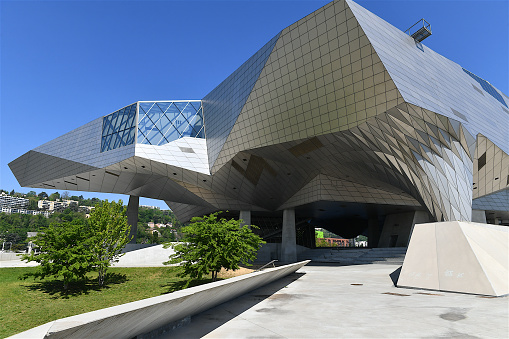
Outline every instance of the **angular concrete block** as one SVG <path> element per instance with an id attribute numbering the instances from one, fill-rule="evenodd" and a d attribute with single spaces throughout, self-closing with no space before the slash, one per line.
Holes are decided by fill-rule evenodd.
<path id="1" fill-rule="evenodd" d="M 485 295 L 498 296 L 509 294 L 509 227 L 477 223 L 452 221 L 433 223 L 419 224 L 415 226 L 397 284 L 398 287 L 407 287 Z"/>

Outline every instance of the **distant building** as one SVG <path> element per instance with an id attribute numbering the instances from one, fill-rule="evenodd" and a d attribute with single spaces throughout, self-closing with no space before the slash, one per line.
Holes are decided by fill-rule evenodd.
<path id="1" fill-rule="evenodd" d="M 49 215 L 53 212 L 47 211 L 42 211 L 30 210 L 18 208 L 12 208 L 2 207 L 0 211 L 1 212 L 9 214 L 16 213 L 20 214 L 39 215 L 44 215 L 45 217 L 49 217 Z"/>
<path id="2" fill-rule="evenodd" d="M 7 193 L 2 192 L 0 195 L 0 207 L 3 208 L 22 208 L 28 206 L 29 202 L 29 199 L 11 196 L 6 194 Z"/>
<path id="3" fill-rule="evenodd" d="M 76 201 L 71 200 L 55 201 L 43 200 L 39 200 L 38 203 L 38 208 L 47 210 L 51 211 L 64 209 L 70 206 L 71 203 L 76 203 L 77 206 L 78 202 Z"/>
<path id="4" fill-rule="evenodd" d="M 349 247 L 349 239 L 337 238 L 322 238 L 320 239 L 326 242 L 331 246 L 336 245 L 340 247 Z"/>

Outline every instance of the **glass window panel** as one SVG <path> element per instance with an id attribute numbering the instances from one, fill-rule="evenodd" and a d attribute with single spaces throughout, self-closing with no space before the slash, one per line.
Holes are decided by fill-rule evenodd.
<path id="1" fill-rule="evenodd" d="M 167 131 L 165 134 L 165 139 L 169 142 L 176 140 L 181 137 L 180 136 L 180 135 L 177 131 L 172 125 Z"/>
<path id="2" fill-rule="evenodd" d="M 165 115 L 167 116 L 170 121 L 172 121 L 180 115 L 180 110 L 178 110 L 176 106 L 173 104 L 171 105 L 170 105 L 166 111 Z"/>
<path id="3" fill-rule="evenodd" d="M 171 102 L 160 102 L 156 103 L 156 104 L 162 112 L 166 112 L 166 111 L 171 104 Z"/>
<path id="4" fill-rule="evenodd" d="M 149 143 L 146 138 L 146 137 L 143 132 L 142 132 L 138 130 L 138 143 L 146 144 L 150 144 Z"/>
<path id="5" fill-rule="evenodd" d="M 117 130 L 121 131 L 125 129 L 126 121 L 127 123 L 128 113 L 123 112 L 119 117 L 119 129 Z"/>
<path id="6" fill-rule="evenodd" d="M 156 129 L 155 128 L 145 133 L 146 137 L 149 142 L 149 143 L 153 145 L 158 143 L 161 139 L 162 138 L 162 134 Z"/>
<path id="7" fill-rule="evenodd" d="M 205 133 L 204 128 L 203 126 L 197 134 L 196 137 L 199 138 L 205 138 Z"/>
<path id="8" fill-rule="evenodd" d="M 194 108 L 197 111 L 201 109 L 201 101 L 199 102 L 190 102 L 190 103 Z"/>
<path id="9" fill-rule="evenodd" d="M 131 130 L 137 131 L 133 127 L 136 123 L 135 119 L 136 115 L 136 110 L 137 104 L 132 104 L 103 118 L 103 129 L 102 133 L 103 137 L 101 141 L 101 152 L 132 144 L 135 138 L 130 135 Z M 135 132 L 133 132 L 133 133 L 135 137 Z"/>
<path id="10" fill-rule="evenodd" d="M 114 146 L 116 142 L 118 135 L 118 133 L 117 135 L 116 133 L 111 135 L 111 139 L 109 143 L 109 149 L 114 149 Z"/>
<path id="11" fill-rule="evenodd" d="M 169 128 L 173 128 L 171 123 L 167 116 L 165 115 L 163 115 L 157 124 L 158 129 L 160 130 L 163 135 L 167 132 Z"/>
<path id="12" fill-rule="evenodd" d="M 186 108 L 189 104 L 189 102 L 175 102 L 174 104 L 181 112 L 186 109 Z"/>
<path id="13" fill-rule="evenodd" d="M 139 104 L 140 112 L 140 114 L 142 110 L 145 113 L 149 111 L 153 105 L 155 103 L 149 102 L 150 103 L 144 102 Z"/>
<path id="14" fill-rule="evenodd" d="M 130 145 L 130 144 L 134 143 L 135 135 L 135 128 L 133 127 L 128 130 L 129 131 L 128 136 L 126 140 L 126 145 Z"/>

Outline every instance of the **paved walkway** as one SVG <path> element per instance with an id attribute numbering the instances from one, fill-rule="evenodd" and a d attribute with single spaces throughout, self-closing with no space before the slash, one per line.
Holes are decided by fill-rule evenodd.
<path id="1" fill-rule="evenodd" d="M 191 323 L 160 337 L 165 338 L 323 338 L 509 338 L 508 316 L 509 310 L 509 298 L 484 298 L 479 296 L 398 288 L 394 287 L 388 275 L 399 267 L 392 265 L 316 266 L 310 264 L 294 274 L 195 316 L 191 318 Z"/>

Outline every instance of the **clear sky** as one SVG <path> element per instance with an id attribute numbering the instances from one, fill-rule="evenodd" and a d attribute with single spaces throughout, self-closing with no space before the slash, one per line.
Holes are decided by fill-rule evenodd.
<path id="1" fill-rule="evenodd" d="M 329 2 L 327 1 L 51 1 L 0 1 L 1 36 L 0 90 L 1 96 L 0 147 L 0 188 L 22 192 L 42 190 L 20 187 L 7 164 L 26 152 L 71 130 L 138 100 L 201 99 L 281 30 Z M 430 22 L 434 34 L 424 44 L 486 80 L 508 95 L 509 84 L 508 57 L 509 5 L 508 0 L 492 1 L 374 1 L 358 0 L 359 4 L 403 31 L 423 17 Z M 128 200 L 128 196 L 82 192 L 69 192 L 87 197 Z M 163 201 L 143 199 L 139 203 L 167 208 Z M 49 194 L 55 191 L 44 190 Z"/>

